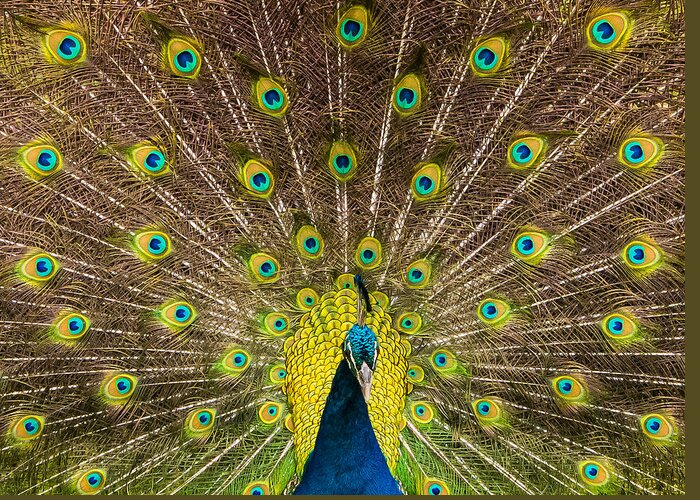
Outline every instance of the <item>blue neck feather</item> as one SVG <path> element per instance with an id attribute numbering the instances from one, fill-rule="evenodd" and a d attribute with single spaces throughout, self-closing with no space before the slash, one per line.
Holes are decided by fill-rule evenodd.
<path id="1" fill-rule="evenodd" d="M 346 494 L 369 495 L 398 495 L 402 494 L 390 471 L 375 436 L 369 417 L 367 407 L 358 382 L 351 372 L 346 361 L 341 360 L 335 375 L 322 417 L 314 449 L 307 461 L 302 479 L 294 494 Z"/>

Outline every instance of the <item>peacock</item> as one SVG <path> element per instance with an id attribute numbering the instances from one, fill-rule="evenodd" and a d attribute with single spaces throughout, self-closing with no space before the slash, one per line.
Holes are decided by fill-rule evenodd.
<path id="1" fill-rule="evenodd" d="M 683 494 L 685 490 L 684 387 L 684 161 L 685 83 L 684 5 L 677 0 L 2 0 L 0 50 L 0 494 L 50 494 Z"/>

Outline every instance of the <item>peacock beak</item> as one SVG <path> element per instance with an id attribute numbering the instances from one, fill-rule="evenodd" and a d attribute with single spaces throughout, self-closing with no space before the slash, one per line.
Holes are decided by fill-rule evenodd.
<path id="1" fill-rule="evenodd" d="M 372 380 L 373 372 L 367 363 L 363 362 L 361 367 L 357 375 L 358 380 L 361 387 L 362 392 L 365 402 L 369 402 L 370 397 Z"/>

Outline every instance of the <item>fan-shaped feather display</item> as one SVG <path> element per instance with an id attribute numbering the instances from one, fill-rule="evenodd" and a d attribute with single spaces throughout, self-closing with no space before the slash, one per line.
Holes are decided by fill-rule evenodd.
<path id="1" fill-rule="evenodd" d="M 525 494 L 679 494 L 685 491 L 684 392 L 684 10 L 677 0 L 152 0 L 3 0 L 0 40 L 0 492 L 7 494 L 269 494 L 294 493 Z"/>

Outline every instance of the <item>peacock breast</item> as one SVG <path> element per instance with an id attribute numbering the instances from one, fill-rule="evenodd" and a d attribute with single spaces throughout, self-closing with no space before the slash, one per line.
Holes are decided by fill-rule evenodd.
<path id="1" fill-rule="evenodd" d="M 350 288 L 326 292 L 314 307 L 302 316 L 297 331 L 286 340 L 284 347 L 287 371 L 285 389 L 291 413 L 297 468 L 300 473 L 314 447 L 327 397 L 330 392 L 336 369 L 343 358 L 342 347 L 346 334 L 357 321 L 356 292 Z M 399 455 L 399 434 L 405 423 L 403 413 L 407 391 L 407 358 L 410 353 L 410 345 L 402 340 L 399 334 L 393 327 L 391 315 L 382 305 L 381 295 L 375 292 L 371 297 L 376 303 L 365 319 L 366 324 L 375 332 L 380 346 L 368 407 L 369 414 L 376 438 L 391 470 L 395 468 Z"/>

